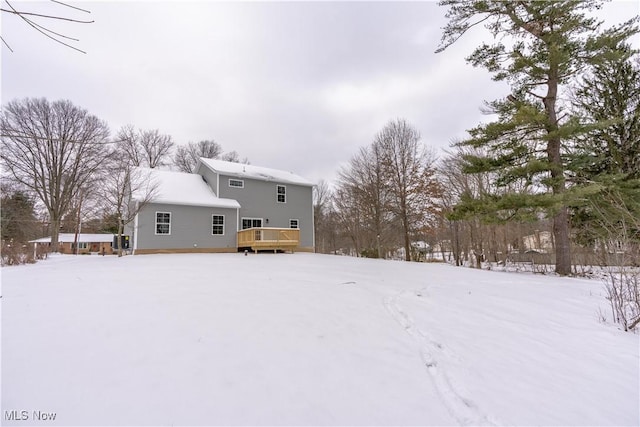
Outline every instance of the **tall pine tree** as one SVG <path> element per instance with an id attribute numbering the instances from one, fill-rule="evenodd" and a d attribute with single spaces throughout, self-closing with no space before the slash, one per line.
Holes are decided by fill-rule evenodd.
<path id="1" fill-rule="evenodd" d="M 441 0 L 440 5 L 449 7 L 446 17 L 450 20 L 445 27 L 439 51 L 443 51 L 472 27 L 482 24 L 491 31 L 496 41 L 490 45 L 483 42 L 466 60 L 474 66 L 486 68 L 496 81 L 505 81 L 511 86 L 511 93 L 506 97 L 487 104 L 489 112 L 497 115 L 497 120 L 487 124 L 481 124 L 469 131 L 470 137 L 460 144 L 475 147 L 483 147 L 490 155 L 486 157 L 467 156 L 466 172 L 496 172 L 498 186 L 522 181 L 534 192 L 523 197 L 494 197 L 485 202 L 495 210 L 544 209 L 552 219 L 556 253 L 556 272 L 561 275 L 571 274 L 569 207 L 574 197 L 585 197 L 566 180 L 571 166 L 567 156 L 570 142 L 585 130 L 563 110 L 562 89 L 589 66 L 601 63 L 626 39 L 637 32 L 637 18 L 601 32 L 601 21 L 588 16 L 589 12 L 600 7 L 603 2 L 591 0 L 553 1 Z"/>
<path id="2" fill-rule="evenodd" d="M 640 219 L 640 57 L 629 46 L 623 45 L 610 60 L 594 67 L 592 72 L 584 78 L 577 88 L 573 106 L 582 123 L 591 127 L 590 131 L 578 138 L 575 154 L 575 178 L 582 183 L 592 183 L 598 185 L 598 191 L 588 197 L 585 203 L 575 209 L 572 221 L 582 242 L 592 244 L 597 239 L 608 239 L 610 232 L 609 224 L 633 224 L 635 221 L 627 221 L 625 217 Z M 640 240 L 640 230 L 623 230 L 629 238 Z M 624 207 L 618 201 L 624 201 Z"/>

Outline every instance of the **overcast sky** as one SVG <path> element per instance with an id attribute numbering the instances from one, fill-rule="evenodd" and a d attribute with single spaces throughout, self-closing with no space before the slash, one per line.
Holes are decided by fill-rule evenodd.
<path id="1" fill-rule="evenodd" d="M 38 20 L 55 31 L 81 39 L 73 44 L 88 53 L 82 54 L 54 43 L 13 16 L 2 13 L 2 35 L 14 51 L 2 47 L 2 104 L 15 98 L 44 97 L 50 100 L 67 99 L 109 123 L 113 135 L 125 123 L 170 134 L 179 145 L 213 138 L 227 151 L 235 150 L 253 164 L 292 171 L 314 182 L 324 179 L 331 182 L 339 170 L 360 147 L 368 145 L 389 120 L 402 117 L 419 129 L 424 143 L 439 151 L 484 119 L 479 109 L 484 101 L 506 96 L 505 86 L 492 82 L 488 73 L 465 64 L 464 59 L 481 40 L 491 41 L 482 30 L 471 32 L 444 53 L 435 54 L 445 22 L 445 9 L 432 2 L 232 2 L 137 2 L 121 1 L 69 3 L 92 11 L 90 15 L 54 3 L 12 2 L 17 9 L 96 20 L 92 25 Z M 637 0 L 614 0 L 599 13 L 608 24 L 619 23 L 640 12 Z"/>

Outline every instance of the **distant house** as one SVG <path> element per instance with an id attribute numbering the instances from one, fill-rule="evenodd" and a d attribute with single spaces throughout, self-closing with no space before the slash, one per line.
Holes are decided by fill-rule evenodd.
<path id="1" fill-rule="evenodd" d="M 94 234 L 80 233 L 77 235 L 78 249 L 78 254 L 91 253 L 100 253 L 111 254 L 113 253 L 112 245 L 114 241 L 114 234 Z M 58 237 L 59 249 L 60 253 L 64 253 L 71 254 L 75 253 L 75 248 L 74 244 L 76 240 L 76 233 L 60 233 Z M 37 246 L 43 246 L 50 247 L 51 243 L 51 236 L 29 241 Z"/>
<path id="2" fill-rule="evenodd" d="M 537 252 L 546 253 L 553 252 L 553 237 L 551 232 L 547 231 L 538 231 L 536 230 L 534 234 L 523 236 L 522 240 L 525 251 L 533 251 Z"/>
<path id="3" fill-rule="evenodd" d="M 154 198 L 140 210 L 133 223 L 127 227 L 126 233 L 131 235 L 133 253 L 138 254 L 172 252 L 235 252 L 239 250 L 269 250 L 314 251 L 312 184 L 305 179 L 290 172 L 250 165 L 201 158 L 194 173 L 150 170 L 150 178 L 157 187 Z"/>

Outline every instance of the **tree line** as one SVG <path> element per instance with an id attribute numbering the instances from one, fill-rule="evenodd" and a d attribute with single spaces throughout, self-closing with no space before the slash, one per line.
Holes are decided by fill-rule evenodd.
<path id="1" fill-rule="evenodd" d="M 632 257 L 631 263 L 640 263 L 640 57 L 627 40 L 638 32 L 638 16 L 606 30 L 592 12 L 602 7 L 602 1 L 515 2 L 459 0 L 441 0 L 440 5 L 447 8 L 448 23 L 444 28 L 439 55 L 476 26 L 485 26 L 494 38 L 493 44 L 483 43 L 465 59 L 473 66 L 487 69 L 495 81 L 505 81 L 510 89 L 503 98 L 487 102 L 483 108 L 489 120 L 469 129 L 467 138 L 454 142 L 437 161 L 420 140 L 416 130 L 402 119 L 390 122 L 371 143 L 353 156 L 332 189 L 324 183 L 316 190 L 316 244 L 321 251 L 380 257 L 394 255 L 400 246 L 406 260 L 418 258 L 423 247 L 406 242 L 423 242 L 455 264 L 470 263 L 478 268 L 484 260 L 503 261 L 507 254 L 524 251 L 523 237 L 545 231 L 551 233 L 556 274 L 570 275 L 580 252 L 605 255 L 623 252 Z"/>
<path id="2" fill-rule="evenodd" d="M 85 224 L 85 231 L 122 233 L 122 229 L 136 214 L 130 199 L 135 187 L 148 185 L 146 179 L 136 179 L 141 172 L 137 167 L 152 168 L 166 167 L 185 172 L 193 172 L 199 157 L 214 158 L 247 163 L 248 159 L 241 159 L 236 151 L 224 152 L 221 145 L 214 140 L 205 140 L 177 146 L 172 137 L 156 129 L 148 130 L 137 129 L 131 125 L 122 126 L 112 137 L 107 123 L 69 101 L 63 100 L 51 102 L 44 98 L 28 98 L 10 101 L 3 107 L 0 121 L 1 143 L 0 156 L 3 168 L 1 191 L 2 199 L 2 241 L 22 244 L 43 234 L 51 235 L 51 250 L 57 251 L 59 231 L 77 232 L 81 224 Z M 145 193 L 149 198 L 154 190 L 146 187 Z"/>

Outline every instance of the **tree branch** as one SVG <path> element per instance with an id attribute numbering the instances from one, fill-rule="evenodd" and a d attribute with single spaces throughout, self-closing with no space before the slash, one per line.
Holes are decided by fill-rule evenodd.
<path id="1" fill-rule="evenodd" d="M 51 33 L 63 38 L 75 41 L 79 41 L 79 39 L 63 35 L 38 24 L 35 22 L 31 20 L 28 20 L 28 22 L 43 30 Z"/>
<path id="2" fill-rule="evenodd" d="M 83 9 L 79 7 L 68 4 L 57 0 L 50 0 L 54 3 L 55 3 L 74 9 L 79 10 L 86 13 L 91 13 L 89 10 Z"/>
<path id="3" fill-rule="evenodd" d="M 440 53 L 453 44 L 459 39 L 470 29 L 484 22 L 492 17 L 494 13 L 489 13 L 486 17 L 476 22 L 471 24 L 467 23 L 464 24 L 464 28 L 460 29 L 457 36 L 449 36 L 450 40 L 445 43 L 444 36 L 441 42 L 441 46 L 436 49 L 435 53 Z"/>
<path id="4" fill-rule="evenodd" d="M 28 18 L 27 16 L 33 16 L 43 18 L 60 20 L 77 23 L 93 23 L 93 20 L 89 21 L 73 19 L 60 16 L 47 15 L 43 14 L 29 12 L 19 11 L 7 0 L 4 1 L 11 9 L 0 8 L 0 11 L 16 15 L 34 29 L 45 36 L 62 45 L 82 53 L 86 54 L 86 52 L 46 33 L 56 34 L 56 36 L 75 41 L 79 41 L 79 40 L 56 32 L 41 25 Z M 84 12 L 90 13 L 89 11 L 79 8 L 74 7 L 58 1 L 54 1 L 57 3 L 69 7 L 80 10 Z M 13 51 L 3 39 L 4 44 L 13 52 Z"/>
<path id="5" fill-rule="evenodd" d="M 12 48 L 9 45 L 4 39 L 4 38 L 0 36 L 0 39 L 7 48 L 12 52 L 14 52 Z"/>
<path id="6" fill-rule="evenodd" d="M 23 15 L 30 16 L 35 16 L 50 19 L 62 20 L 67 21 L 78 23 L 85 23 L 87 24 L 96 22 L 94 20 L 88 21 L 78 20 L 70 18 L 35 13 L 18 11 L 10 5 L 8 1 L 5 2 L 10 6 L 12 10 L 1 8 L 0 7 L 0 11 L 9 13 L 17 15 L 23 18 Z"/>
<path id="7" fill-rule="evenodd" d="M 57 138 L 44 137 L 40 137 L 32 135 L 13 133 L 1 133 L 0 137 L 5 138 L 23 138 L 35 140 L 43 140 L 55 142 L 59 142 L 64 141 L 73 144 L 87 144 L 87 142 L 82 140 L 76 140 Z M 93 143 L 88 144 L 101 145 L 106 145 L 114 143 L 122 142 L 124 140 L 112 140 L 114 141 L 109 141 Z"/>

